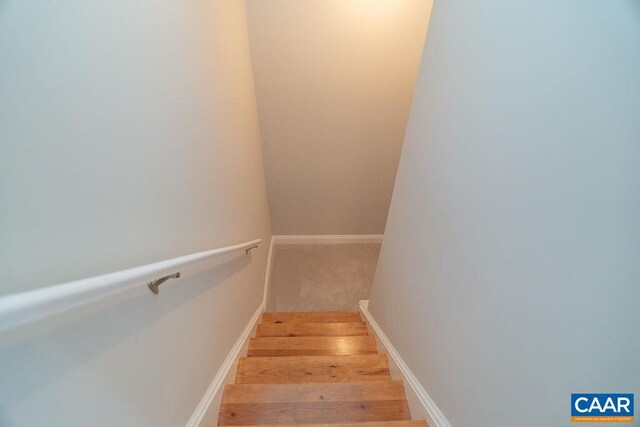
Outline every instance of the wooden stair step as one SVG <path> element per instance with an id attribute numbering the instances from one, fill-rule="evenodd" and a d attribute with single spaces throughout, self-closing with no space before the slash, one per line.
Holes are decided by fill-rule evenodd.
<path id="1" fill-rule="evenodd" d="M 428 427 L 425 420 L 412 421 L 402 382 L 391 379 L 387 357 L 378 353 L 375 338 L 368 335 L 367 327 L 357 312 L 276 312 L 263 314 L 262 322 L 257 327 L 256 337 L 249 340 L 247 355 L 239 360 L 236 372 L 235 384 L 225 386 L 218 418 L 218 426 L 271 427 L 299 426 L 321 427 Z"/>
<path id="2" fill-rule="evenodd" d="M 410 415 L 407 400 L 393 400 L 391 401 L 350 401 L 308 402 L 256 403 L 233 403 L 222 405 L 220 409 L 218 422 L 218 426 L 233 426 L 251 424 L 272 424 L 276 423 L 295 424 L 314 422 L 323 422 L 327 423 L 336 422 L 379 421 L 404 420 L 410 420 Z"/>
<path id="3" fill-rule="evenodd" d="M 427 422 L 424 420 L 406 420 L 402 421 L 386 421 L 368 422 L 346 423 L 322 423 L 304 424 L 305 427 L 427 427 Z M 291 424 L 269 424 L 257 425 L 244 425 L 239 427 L 291 427 Z"/>
<path id="4" fill-rule="evenodd" d="M 391 380 L 388 363 L 386 356 L 379 354 L 369 355 L 335 356 L 299 356 L 277 357 L 244 357 L 239 359 L 235 384 L 249 384 L 316 383 L 354 381 L 386 381 Z"/>
<path id="5" fill-rule="evenodd" d="M 257 325 L 257 337 L 291 337 L 314 336 L 359 336 L 368 335 L 366 324 L 363 322 L 344 322 L 340 323 L 269 323 Z"/>
<path id="6" fill-rule="evenodd" d="M 225 386 L 221 404 L 256 403 L 320 402 L 372 401 L 406 400 L 405 392 L 402 381 L 371 381 L 367 382 L 310 383 L 298 384 L 230 384 Z"/>
<path id="7" fill-rule="evenodd" d="M 357 322 L 362 322 L 359 312 L 268 312 L 263 314 L 261 323 L 334 323 Z"/>
<path id="8" fill-rule="evenodd" d="M 348 336 L 344 337 L 265 337 L 251 338 L 249 344 L 247 355 L 250 357 L 259 356 L 263 357 L 268 356 L 343 355 L 352 355 L 373 354 L 377 353 L 377 349 L 375 338 L 370 336 Z"/>
<path id="9" fill-rule="evenodd" d="M 402 421 L 386 421 L 368 422 L 346 423 L 314 423 L 304 424 L 304 427 L 427 427 L 427 422 L 424 420 L 406 420 Z M 244 425 L 239 427 L 291 427 L 291 424 L 266 424 L 264 425 Z"/>

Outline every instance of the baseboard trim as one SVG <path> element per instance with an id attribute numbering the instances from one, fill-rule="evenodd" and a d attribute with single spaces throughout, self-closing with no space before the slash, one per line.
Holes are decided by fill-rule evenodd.
<path id="1" fill-rule="evenodd" d="M 383 235 L 274 235 L 272 238 L 272 244 L 351 244 L 358 243 L 362 244 L 371 243 L 382 243 Z"/>
<path id="2" fill-rule="evenodd" d="M 264 303 L 260 305 L 249 321 L 245 328 L 232 348 L 214 377 L 211 383 L 186 425 L 186 427 L 199 427 L 203 422 L 208 411 L 215 411 L 217 414 L 217 407 L 212 407 L 213 403 L 220 400 L 226 379 L 240 357 L 243 349 L 246 345 L 251 334 L 264 310 Z"/>
<path id="3" fill-rule="evenodd" d="M 395 365 L 404 383 L 409 385 L 408 389 L 405 388 L 413 418 L 426 418 L 431 427 L 452 427 L 444 415 L 437 406 L 404 361 L 391 342 L 377 323 L 368 309 L 368 300 L 361 300 L 359 304 L 360 310 L 373 330 L 377 340 L 385 348 L 381 349 L 391 359 L 390 362 Z"/>

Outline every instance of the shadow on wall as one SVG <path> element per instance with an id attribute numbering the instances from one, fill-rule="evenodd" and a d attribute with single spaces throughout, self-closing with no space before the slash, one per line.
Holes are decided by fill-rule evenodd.
<path id="1" fill-rule="evenodd" d="M 381 245 L 377 243 L 356 244 L 292 244 L 274 245 L 267 306 L 267 311 L 347 311 L 358 310 L 358 301 L 369 298 Z"/>
<path id="2" fill-rule="evenodd" d="M 11 420 L 5 419 L 8 408 L 15 409 L 27 404 L 38 393 L 56 383 L 67 382 L 75 384 L 75 389 L 85 389 L 94 405 L 105 406 L 105 398 L 91 397 L 91 390 L 100 390 L 98 394 L 111 396 L 108 404 L 116 405 L 146 425 L 150 420 L 142 419 L 138 401 L 122 397 L 122 390 L 128 388 L 135 379 L 130 375 L 132 371 L 141 374 L 146 370 L 153 369 L 144 361 L 148 358 L 166 358 L 166 372 L 155 373 L 160 389 L 163 376 L 170 375 L 173 352 L 177 343 L 163 340 L 164 328 L 184 329 L 184 336 L 187 341 L 193 328 L 189 325 L 178 325 L 169 321 L 182 309 L 193 309 L 192 303 L 196 303 L 202 294 L 216 291 L 215 287 L 248 265 L 251 259 L 241 254 L 217 261 L 214 267 L 179 280 L 164 283 L 158 296 L 152 295 L 145 285 L 129 291 L 6 333 L 0 346 L 0 425 L 13 425 Z M 118 371 L 103 369 L 106 364 L 105 358 L 114 358 L 121 358 Z M 125 343 L 138 349 L 119 351 Z M 89 373 L 83 368 L 89 366 L 97 368 Z M 150 351 L 148 340 L 152 340 L 155 345 Z M 151 330 L 151 337 L 145 334 Z M 29 420 L 24 418 L 25 426 Z"/>

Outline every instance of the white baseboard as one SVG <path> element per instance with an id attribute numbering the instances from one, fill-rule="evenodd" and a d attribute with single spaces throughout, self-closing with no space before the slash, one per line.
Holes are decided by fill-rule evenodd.
<path id="1" fill-rule="evenodd" d="M 411 413 L 413 419 L 426 419 L 431 427 L 451 427 L 451 425 L 401 357 L 368 310 L 368 300 L 361 300 L 359 306 L 379 345 L 380 351 L 388 356 L 390 364 L 390 368 L 393 378 L 395 374 L 400 377 L 395 379 L 402 379 L 405 385 L 409 385 L 405 390 Z"/>
<path id="2" fill-rule="evenodd" d="M 274 235 L 272 238 L 272 242 L 276 244 L 348 244 L 361 243 L 382 243 L 383 235 Z"/>
<path id="3" fill-rule="evenodd" d="M 186 427 L 199 427 L 204 424 L 217 425 L 217 416 L 224 386 L 225 384 L 233 382 L 238 360 L 246 351 L 248 344 L 249 338 L 253 333 L 259 319 L 264 310 L 264 303 L 260 305 L 250 320 L 234 345 L 228 354 L 204 395 L 186 425 Z"/>

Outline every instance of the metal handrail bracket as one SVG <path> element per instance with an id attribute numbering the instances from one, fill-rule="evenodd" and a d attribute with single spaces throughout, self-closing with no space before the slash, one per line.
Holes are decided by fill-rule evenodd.
<path id="1" fill-rule="evenodd" d="M 159 286 L 166 281 L 173 278 L 180 278 L 180 272 L 176 272 L 176 273 L 162 277 L 162 278 L 152 281 L 147 284 L 149 288 L 153 293 L 157 295 L 159 292 Z"/>

